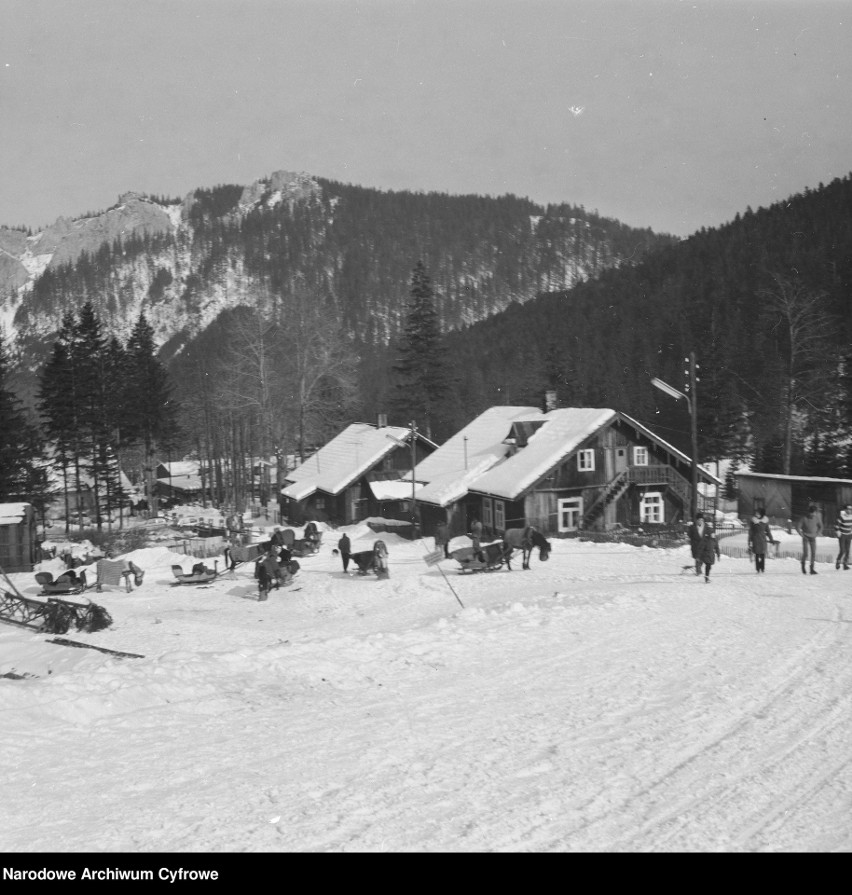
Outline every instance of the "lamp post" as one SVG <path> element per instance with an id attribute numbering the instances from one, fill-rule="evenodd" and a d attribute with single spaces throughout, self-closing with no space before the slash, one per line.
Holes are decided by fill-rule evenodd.
<path id="1" fill-rule="evenodd" d="M 409 423 L 409 439 L 411 471 L 411 484 L 412 488 L 411 497 L 412 531 L 412 540 L 416 540 L 417 536 L 416 484 L 414 470 L 416 463 L 416 437 L 418 433 L 415 420 Z M 390 433 L 386 433 L 385 437 L 401 446 L 405 446 L 405 441 L 399 439 Z"/>
<path id="2" fill-rule="evenodd" d="M 412 489 L 411 505 L 412 513 L 412 541 L 416 540 L 417 536 L 417 520 L 416 497 L 416 484 L 414 472 L 416 464 L 416 440 L 417 430 L 415 421 L 410 421 L 410 428 L 411 469 Z"/>
<path id="3" fill-rule="evenodd" d="M 685 360 L 688 364 L 689 395 L 674 388 L 659 378 L 651 378 L 652 385 L 672 397 L 685 400 L 690 414 L 691 426 L 691 510 L 693 520 L 697 511 L 698 481 L 697 413 L 697 384 L 695 353 L 691 352 Z"/>

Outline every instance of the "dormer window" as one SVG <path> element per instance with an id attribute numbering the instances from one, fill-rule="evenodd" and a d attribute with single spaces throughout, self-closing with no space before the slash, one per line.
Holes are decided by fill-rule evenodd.
<path id="1" fill-rule="evenodd" d="M 595 454 L 594 449 L 584 449 L 577 452 L 577 465 L 578 471 L 595 471 Z"/>

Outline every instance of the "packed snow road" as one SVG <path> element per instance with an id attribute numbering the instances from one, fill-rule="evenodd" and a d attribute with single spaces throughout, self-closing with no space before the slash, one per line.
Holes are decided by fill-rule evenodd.
<path id="1" fill-rule="evenodd" d="M 45 643 L 48 636 L 0 627 L 0 671 L 35 676 L 0 682 L 4 765 L 2 851 L 245 851 L 846 851 L 852 848 L 852 576 L 825 565 L 818 577 L 802 576 L 795 560 L 771 560 L 760 577 L 746 560 L 722 558 L 708 583 L 684 571 L 686 553 L 558 540 L 547 564 L 532 556 L 531 569 L 460 575 L 449 560 L 439 569 L 422 561 L 433 546 L 384 536 L 390 546 L 390 580 L 344 576 L 330 543 L 303 564 L 294 587 L 259 604 L 248 568 L 203 589 L 171 587 L 170 557 L 145 550 L 131 556 L 147 571 L 143 588 L 97 596 L 116 621 L 108 630 L 68 637 L 146 656 L 129 660 Z M 19 589 L 32 591 L 32 576 L 15 576 Z"/>

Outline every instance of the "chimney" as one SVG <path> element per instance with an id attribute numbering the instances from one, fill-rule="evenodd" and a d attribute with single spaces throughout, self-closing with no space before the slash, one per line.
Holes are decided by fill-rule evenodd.
<path id="1" fill-rule="evenodd" d="M 377 413 L 377 428 L 383 428 L 388 426 L 387 418 L 387 413 Z"/>
<path id="2" fill-rule="evenodd" d="M 546 390 L 545 395 L 544 408 L 546 413 L 547 412 L 557 409 L 557 394 L 556 390 Z"/>

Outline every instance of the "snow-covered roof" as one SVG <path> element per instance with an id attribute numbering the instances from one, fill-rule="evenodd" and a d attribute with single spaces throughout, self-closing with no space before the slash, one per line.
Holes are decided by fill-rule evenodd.
<path id="1" fill-rule="evenodd" d="M 365 423 L 353 423 L 311 456 L 300 466 L 286 474 L 287 484 L 281 490 L 282 495 L 297 501 L 305 499 L 318 490 L 335 495 L 372 468 L 386 455 L 408 439 L 410 432 L 408 428 L 390 426 L 378 427 Z"/>
<path id="2" fill-rule="evenodd" d="M 200 471 L 200 467 L 198 461 L 173 461 L 171 462 L 162 462 L 157 465 L 168 471 L 173 479 L 180 476 L 189 476 L 193 475 L 198 476 Z"/>
<path id="3" fill-rule="evenodd" d="M 406 480 L 390 480 L 374 481 L 369 483 L 370 489 L 376 499 L 381 501 L 410 499 L 412 495 L 412 486 L 410 478 Z M 415 484 L 414 492 L 416 498 L 418 486 Z"/>
<path id="4" fill-rule="evenodd" d="M 477 478 L 471 485 L 472 490 L 507 499 L 513 499 L 533 485 L 590 435 L 615 417 L 615 411 L 604 408 L 560 408 L 539 416 L 547 421 L 531 435 L 526 446 L 500 464 Z"/>
<path id="5" fill-rule="evenodd" d="M 16 503 L 4 503 L 0 504 L 0 525 L 16 524 L 20 522 L 24 519 L 31 504 L 24 502 L 18 502 Z"/>
<path id="6" fill-rule="evenodd" d="M 200 476 L 191 474 L 175 475 L 174 474 L 170 477 L 162 477 L 157 479 L 157 482 L 165 486 L 184 491 L 199 491 L 202 487 L 202 482 Z"/>
<path id="7" fill-rule="evenodd" d="M 619 417 L 685 463 L 692 462 L 689 457 L 662 439 L 643 425 L 625 414 L 606 408 L 558 408 L 547 413 L 523 419 L 546 421 L 529 438 L 526 446 L 470 483 L 470 490 L 510 500 L 517 498 L 547 474 L 594 432 Z M 717 484 L 722 484 L 718 478 L 704 469 L 699 469 L 699 477 Z"/>
<path id="8" fill-rule="evenodd" d="M 828 477 L 805 476 L 778 474 L 772 474 L 748 471 L 738 471 L 733 474 L 740 477 L 751 477 L 763 479 L 767 479 L 802 482 L 823 483 L 852 485 L 852 479 L 847 479 Z"/>
<path id="9" fill-rule="evenodd" d="M 416 494 L 417 499 L 443 507 L 463 497 L 474 479 L 504 459 L 510 450 L 505 441 L 510 434 L 513 421 L 521 419 L 529 419 L 543 416 L 537 408 L 529 406 L 495 406 L 485 411 L 417 465 L 415 469 L 415 480 L 427 483 Z"/>

